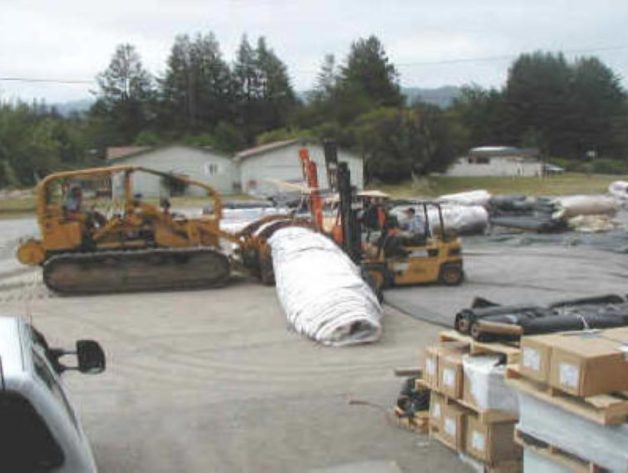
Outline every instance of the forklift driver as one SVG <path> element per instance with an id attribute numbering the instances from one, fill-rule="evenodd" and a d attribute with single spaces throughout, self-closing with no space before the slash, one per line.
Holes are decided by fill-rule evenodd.
<path id="1" fill-rule="evenodd" d="M 409 233 L 412 235 L 416 235 L 418 234 L 423 235 L 425 231 L 425 225 L 421 218 L 418 217 L 414 208 L 409 206 L 404 212 L 405 219 L 400 223 L 400 228 L 404 231 Z"/>

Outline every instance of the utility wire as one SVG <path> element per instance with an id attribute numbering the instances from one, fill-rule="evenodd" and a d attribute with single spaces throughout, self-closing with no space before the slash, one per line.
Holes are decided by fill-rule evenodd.
<path id="1" fill-rule="evenodd" d="M 92 80 L 74 80 L 52 79 L 33 78 L 27 77 L 0 77 L 0 81 L 9 82 L 9 81 L 20 82 L 43 83 L 71 84 L 92 84 L 96 81 Z"/>
<path id="2" fill-rule="evenodd" d="M 498 61 L 509 60 L 517 58 L 520 54 L 466 58 L 459 58 L 444 60 L 401 63 L 394 63 L 395 67 L 411 67 L 420 66 L 443 65 L 465 63 Z M 84 80 L 80 79 L 76 80 L 36 78 L 28 77 L 0 77 L 0 82 L 18 82 L 41 83 L 64 84 L 94 84 L 96 80 Z M 593 48 L 563 50 L 558 52 L 565 54 L 592 53 L 598 52 L 617 51 L 628 50 L 628 46 L 616 46 Z M 293 69 L 293 72 L 304 73 L 315 73 L 315 70 Z"/>

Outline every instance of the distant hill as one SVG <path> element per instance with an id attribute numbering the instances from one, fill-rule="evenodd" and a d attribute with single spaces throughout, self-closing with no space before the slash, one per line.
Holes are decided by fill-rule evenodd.
<path id="1" fill-rule="evenodd" d="M 408 104 L 411 104 L 421 102 L 435 105 L 441 108 L 446 108 L 450 106 L 456 98 L 460 95 L 461 91 L 460 87 L 452 86 L 444 86 L 435 88 L 402 87 L 402 93 L 407 99 Z"/>
<path id="2" fill-rule="evenodd" d="M 52 105 L 61 116 L 67 117 L 74 113 L 82 113 L 88 111 L 93 104 L 95 99 L 90 98 L 82 99 L 58 103 L 52 104 Z"/>

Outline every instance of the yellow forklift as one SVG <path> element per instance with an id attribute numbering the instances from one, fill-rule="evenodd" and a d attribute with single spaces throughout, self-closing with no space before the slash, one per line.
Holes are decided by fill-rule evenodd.
<path id="1" fill-rule="evenodd" d="M 442 209 L 439 203 L 428 201 L 417 202 L 413 205 L 422 210 L 423 231 L 411 234 L 400 229 L 396 218 L 386 209 L 382 207 L 376 209 L 385 218 L 365 219 L 369 213 L 374 214 L 374 208 L 364 208 L 364 202 L 360 200 L 350 182 L 350 174 L 347 164 L 340 162 L 337 166 L 337 178 L 336 183 L 339 196 L 338 225 L 339 242 L 355 263 L 361 265 L 378 290 L 390 287 L 436 283 L 447 285 L 459 285 L 464 278 L 461 242 L 457 235 L 445 231 Z"/>

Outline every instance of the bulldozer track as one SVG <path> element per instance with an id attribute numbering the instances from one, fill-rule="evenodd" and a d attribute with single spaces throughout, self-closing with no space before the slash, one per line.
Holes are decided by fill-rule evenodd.
<path id="1" fill-rule="evenodd" d="M 230 274 L 230 263 L 226 255 L 215 249 L 204 247 L 190 248 L 163 248 L 72 253 L 61 254 L 50 257 L 43 265 L 43 279 L 46 286 L 55 293 L 63 295 L 98 294 L 117 292 L 132 292 L 150 290 L 172 290 L 193 289 L 224 286 L 227 282 Z"/>

